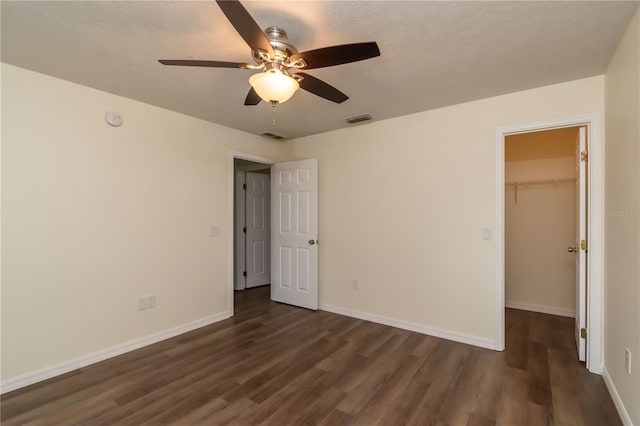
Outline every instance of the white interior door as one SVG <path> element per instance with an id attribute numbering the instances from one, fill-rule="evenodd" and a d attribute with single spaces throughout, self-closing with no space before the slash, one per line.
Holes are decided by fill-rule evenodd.
<path id="1" fill-rule="evenodd" d="M 270 189 L 270 177 L 267 173 L 246 172 L 246 192 L 245 213 L 246 235 L 246 287 L 249 288 L 269 284 L 270 280 L 270 199 L 269 195 Z"/>
<path id="2" fill-rule="evenodd" d="M 587 260 L 587 234 L 586 236 L 587 223 L 586 192 L 587 186 L 586 163 L 588 159 L 586 143 L 586 127 L 580 127 L 576 146 L 576 241 L 574 248 L 576 259 L 576 304 L 575 335 L 578 352 L 579 360 L 586 361 L 586 338 L 581 337 L 581 329 L 587 329 L 586 306 L 587 296 L 586 292 L 587 272 L 586 264 Z"/>
<path id="3" fill-rule="evenodd" d="M 275 301 L 312 309 L 318 309 L 317 265 L 318 259 L 318 167 L 316 158 L 301 161 L 273 164 L 271 175 L 272 215 L 271 298 Z"/>

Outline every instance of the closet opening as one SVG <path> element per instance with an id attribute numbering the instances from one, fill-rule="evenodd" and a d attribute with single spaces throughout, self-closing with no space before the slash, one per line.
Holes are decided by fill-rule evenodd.
<path id="1" fill-rule="evenodd" d="M 532 345 L 563 352 L 580 361 L 586 361 L 587 293 L 586 265 L 587 199 L 588 176 L 586 172 L 587 150 L 587 126 L 575 126 L 507 135 L 504 139 L 504 222 L 505 329 L 506 347 L 523 349 L 510 352 L 517 358 L 517 354 L 526 355 Z M 527 361 L 523 360 L 511 360 L 516 364 Z"/>

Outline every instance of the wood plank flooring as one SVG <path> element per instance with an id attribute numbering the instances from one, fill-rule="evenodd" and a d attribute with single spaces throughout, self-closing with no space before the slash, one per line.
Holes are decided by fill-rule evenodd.
<path id="1" fill-rule="evenodd" d="M 500 353 L 321 311 L 314 312 L 268 301 L 268 286 L 236 293 L 236 314 L 233 318 L 8 394 L 1 398 L 2 425 L 42 424 L 57 425 L 188 425 L 261 424 L 284 425 L 519 425 L 616 425 L 621 423 L 601 377 L 588 373 L 575 354 L 572 319 L 507 309 L 507 351 Z"/>

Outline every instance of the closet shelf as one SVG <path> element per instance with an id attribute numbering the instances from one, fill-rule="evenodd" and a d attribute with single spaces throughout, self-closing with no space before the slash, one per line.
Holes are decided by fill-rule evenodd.
<path id="1" fill-rule="evenodd" d="M 550 179 L 530 180 L 511 182 L 505 182 L 505 186 L 513 185 L 511 186 L 524 186 L 542 184 L 555 184 L 572 182 L 576 182 L 576 178 L 565 178 L 563 179 Z"/>

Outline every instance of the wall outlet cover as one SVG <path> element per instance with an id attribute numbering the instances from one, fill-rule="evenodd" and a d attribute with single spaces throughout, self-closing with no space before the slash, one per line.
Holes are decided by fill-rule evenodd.
<path id="1" fill-rule="evenodd" d="M 148 305 L 148 301 L 146 297 L 142 297 L 137 299 L 137 310 L 139 311 L 147 309 Z"/>

